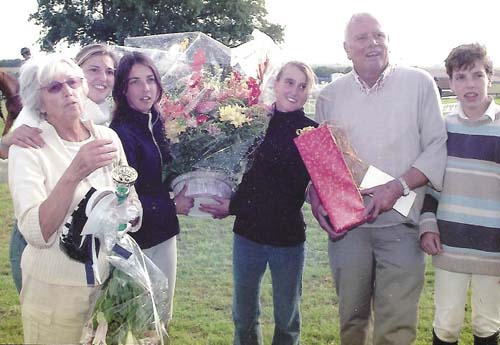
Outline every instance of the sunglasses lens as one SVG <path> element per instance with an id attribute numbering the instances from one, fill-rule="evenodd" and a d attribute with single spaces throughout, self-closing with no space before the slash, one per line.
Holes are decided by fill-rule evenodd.
<path id="1" fill-rule="evenodd" d="M 68 79 L 66 82 L 70 87 L 74 89 L 78 88 L 81 84 L 82 83 L 81 79 L 75 79 L 71 78 L 73 79 Z"/>
<path id="2" fill-rule="evenodd" d="M 64 83 L 57 82 L 53 82 L 47 87 L 47 91 L 50 93 L 57 93 L 62 90 L 63 84 Z"/>
<path id="3" fill-rule="evenodd" d="M 66 84 L 73 89 L 76 89 L 81 86 L 82 82 L 82 79 L 78 78 L 71 78 L 61 83 L 56 81 L 49 84 L 46 88 L 49 93 L 57 93 L 61 91 L 63 87 L 64 84 Z"/>

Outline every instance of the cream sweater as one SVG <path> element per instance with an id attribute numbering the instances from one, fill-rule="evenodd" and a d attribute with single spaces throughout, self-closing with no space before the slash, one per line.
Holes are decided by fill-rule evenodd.
<path id="1" fill-rule="evenodd" d="M 318 97 L 316 105 L 316 122 L 328 121 L 344 129 L 354 149 L 361 160 L 382 170 L 394 177 L 398 177 L 414 166 L 427 177 L 435 188 L 441 189 L 446 158 L 446 130 L 441 114 L 440 101 L 433 79 L 427 72 L 414 68 L 396 66 L 383 82 L 378 90 L 368 93 L 364 93 L 352 72 L 336 80 L 322 90 Z M 394 210 L 381 214 L 374 223 L 365 223 L 362 227 L 373 227 L 388 226 L 404 223 L 417 224 L 424 197 L 424 187 L 415 189 L 418 195 L 407 220 Z"/>
<path id="2" fill-rule="evenodd" d="M 46 243 L 42 236 L 39 219 L 39 207 L 46 199 L 72 161 L 75 154 L 68 150 L 53 126 L 44 120 L 40 124 L 42 131 L 42 137 L 46 144 L 42 149 L 22 148 L 14 145 L 10 148 L 8 169 L 9 185 L 14 205 L 15 215 L 18 220 L 19 229 L 28 243 L 21 260 L 21 266 L 23 271 L 37 279 L 48 283 L 73 286 L 86 286 L 86 274 L 84 264 L 70 259 L 59 248 L 59 237 L 63 228 L 63 223 Z M 72 202 L 65 219 L 69 217 L 77 205 L 91 187 L 98 189 L 114 186 L 111 175 L 111 165 L 96 170 L 80 183 L 74 193 Z M 120 141 L 116 133 L 107 127 L 93 125 L 90 120 L 83 122 L 91 132 L 94 138 L 101 138 L 112 139 L 118 150 L 118 155 L 122 161 L 126 163 L 126 158 Z M 109 272 L 109 266 L 104 255 L 99 255 L 98 261 L 101 278 L 105 279 Z"/>

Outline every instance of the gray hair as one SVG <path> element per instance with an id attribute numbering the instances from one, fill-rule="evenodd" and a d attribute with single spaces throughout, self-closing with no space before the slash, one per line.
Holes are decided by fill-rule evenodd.
<path id="1" fill-rule="evenodd" d="M 19 80 L 20 84 L 20 94 L 23 106 L 28 111 L 41 116 L 41 96 L 40 89 L 55 80 L 58 76 L 66 74 L 82 78 L 82 87 L 83 95 L 86 96 L 88 92 L 88 85 L 85 79 L 82 69 L 70 58 L 57 54 L 50 54 L 46 56 L 33 58 L 29 60 L 21 67 Z"/>
<path id="2" fill-rule="evenodd" d="M 373 14 L 366 12 L 359 12 L 361 13 L 356 13 L 351 16 L 345 27 L 344 32 L 344 41 L 348 40 L 349 31 L 351 28 L 352 24 L 361 18 L 370 18 L 378 22 L 380 26 L 380 22 Z"/>

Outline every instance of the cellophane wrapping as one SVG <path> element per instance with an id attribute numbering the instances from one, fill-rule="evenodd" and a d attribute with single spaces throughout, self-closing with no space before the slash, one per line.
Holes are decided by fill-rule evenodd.
<path id="1" fill-rule="evenodd" d="M 166 179 L 171 180 L 180 175 L 199 169 L 217 171 L 226 174 L 231 181 L 237 184 L 247 167 L 246 158 L 262 137 L 267 126 L 270 109 L 266 104 L 270 104 L 274 74 L 282 61 L 277 47 L 269 37 L 259 32 L 254 32 L 254 39 L 236 48 L 230 48 L 200 32 L 179 33 L 129 38 L 125 40 L 126 47 L 117 48 L 120 53 L 136 50 L 142 51 L 153 59 L 160 72 L 164 94 L 159 105 L 164 122 L 165 134 L 170 143 L 172 162 L 166 165 Z"/>

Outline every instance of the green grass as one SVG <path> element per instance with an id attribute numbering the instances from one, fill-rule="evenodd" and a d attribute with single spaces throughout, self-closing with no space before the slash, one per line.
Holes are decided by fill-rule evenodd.
<path id="1" fill-rule="evenodd" d="M 232 217 L 222 221 L 213 221 L 209 219 L 181 217 L 181 233 L 178 243 L 178 274 L 174 306 L 174 317 L 170 329 L 170 345 L 225 345 L 232 344 L 233 327 L 231 318 L 232 284 L 231 254 L 232 238 Z M 302 343 L 308 345 L 328 345 L 339 344 L 337 304 L 328 262 L 326 233 L 319 229 L 312 217 L 308 206 L 305 206 L 305 214 L 308 225 L 307 258 L 304 280 L 302 311 L 303 326 L 302 333 Z M 22 333 L 18 297 L 10 273 L 10 266 L 8 258 L 8 246 L 13 217 L 11 202 L 6 183 L 0 185 L 0 343 L 22 343 Z M 428 262 L 425 285 L 420 304 L 420 318 L 417 345 L 431 344 L 431 335 L 433 312 L 433 270 Z M 266 274 L 262 289 L 262 325 L 266 344 L 270 344 L 273 328 L 271 285 L 269 274 Z M 469 318 L 465 325 L 461 342 L 465 344 L 472 343 Z"/>
<path id="2" fill-rule="evenodd" d="M 22 343 L 22 334 L 19 303 L 18 296 L 11 275 L 9 259 L 9 243 L 13 220 L 13 210 L 6 182 L 0 185 L 0 343 Z"/>

